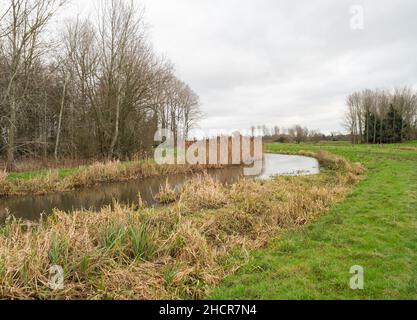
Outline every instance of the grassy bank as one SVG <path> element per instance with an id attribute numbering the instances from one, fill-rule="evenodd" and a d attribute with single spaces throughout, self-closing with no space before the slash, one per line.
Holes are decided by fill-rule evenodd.
<path id="1" fill-rule="evenodd" d="M 58 192 L 64 192 L 83 187 L 89 187 L 106 182 L 113 182 L 145 178 L 157 176 L 165 176 L 175 174 L 181 174 L 200 173 L 210 167 L 206 166 L 196 166 L 184 165 L 176 166 L 164 165 L 160 166 L 151 161 L 139 161 L 135 162 L 112 162 L 102 163 L 98 162 L 92 165 L 73 168 L 67 168 L 44 171 L 17 173 L 8 174 L 0 170 L 0 196 L 43 194 Z"/>
<path id="2" fill-rule="evenodd" d="M 344 198 L 363 173 L 362 167 L 327 153 L 317 152 L 316 156 L 324 167 L 321 175 L 302 177 L 282 177 L 267 181 L 241 181 L 231 186 L 223 186 L 204 176 L 188 183 L 180 194 L 173 194 L 172 190 L 162 190 L 158 198 L 171 205 L 158 208 L 142 208 L 140 198 L 136 207 L 122 207 L 115 204 L 113 209 L 108 208 L 98 212 L 79 211 L 73 214 L 58 212 L 37 224 L 28 224 L 18 221 L 10 221 L 0 229 L 0 298 L 67 299 L 178 299 L 203 298 L 228 275 L 235 273 L 246 261 L 251 250 L 262 248 L 274 237 L 289 229 L 298 229 L 316 220 L 336 202 Z M 48 288 L 48 271 L 51 265 L 61 265 L 65 272 L 64 290 L 54 291 Z"/>
<path id="3" fill-rule="evenodd" d="M 276 239 L 267 247 L 251 254 L 248 264 L 236 274 L 227 278 L 212 294 L 211 298 L 220 299 L 407 299 L 417 299 L 417 141 L 405 144 L 380 146 L 354 146 L 347 144 L 297 145 L 269 145 L 269 151 L 280 153 L 292 153 L 301 150 L 312 152 L 323 149 L 355 162 L 362 162 L 367 168 L 366 177 L 343 202 L 332 207 L 329 214 L 321 217 L 317 222 L 299 230 L 287 232 Z M 365 289 L 357 291 L 350 290 L 349 282 L 352 275 L 348 272 L 353 265 L 363 266 L 365 273 Z"/>

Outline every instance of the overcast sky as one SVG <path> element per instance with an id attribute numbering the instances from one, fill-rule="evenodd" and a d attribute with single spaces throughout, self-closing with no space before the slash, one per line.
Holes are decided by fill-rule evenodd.
<path id="1" fill-rule="evenodd" d="M 346 96 L 353 91 L 368 88 L 383 88 L 404 85 L 417 87 L 417 0 L 293 0 L 142 0 L 146 8 L 146 17 L 150 27 L 150 36 L 157 52 L 166 56 L 175 64 L 178 76 L 192 87 L 199 94 L 206 117 L 201 124 L 202 129 L 226 130 L 247 129 L 252 125 L 287 126 L 300 124 L 326 132 L 343 130 L 341 123 L 345 107 Z M 364 9 L 364 29 L 355 31 L 351 27 L 351 9 L 352 5 L 362 5 Z M 89 10 L 85 0 L 74 0 L 78 9 L 85 12 Z"/>

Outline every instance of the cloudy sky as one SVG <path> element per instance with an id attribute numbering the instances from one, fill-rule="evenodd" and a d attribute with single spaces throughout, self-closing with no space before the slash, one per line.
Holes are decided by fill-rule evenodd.
<path id="1" fill-rule="evenodd" d="M 299 0 L 143 0 L 150 29 L 150 36 L 156 50 L 167 57 L 175 64 L 178 75 L 198 93 L 206 116 L 200 125 L 203 130 L 224 130 L 247 129 L 252 125 L 287 126 L 300 124 L 326 132 L 344 130 L 341 124 L 344 111 L 346 96 L 353 91 L 368 88 L 383 88 L 404 85 L 417 87 L 417 0 Z M 359 4 L 364 10 L 364 29 L 351 29 L 351 7 Z M 75 0 L 75 7 L 84 12 L 89 10 L 84 1 Z"/>

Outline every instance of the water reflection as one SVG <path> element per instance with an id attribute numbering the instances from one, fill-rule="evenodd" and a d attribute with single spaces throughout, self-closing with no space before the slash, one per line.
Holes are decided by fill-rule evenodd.
<path id="1" fill-rule="evenodd" d="M 275 176 L 293 176 L 312 175 L 320 173 L 320 167 L 318 162 L 315 158 L 311 158 L 302 156 L 282 155 L 266 154 L 264 160 L 264 168 L 263 173 L 258 177 L 261 179 L 269 179 Z"/>

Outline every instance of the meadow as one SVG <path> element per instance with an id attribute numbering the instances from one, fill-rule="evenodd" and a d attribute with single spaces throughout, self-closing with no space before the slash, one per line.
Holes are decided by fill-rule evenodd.
<path id="1" fill-rule="evenodd" d="M 268 145 L 268 151 L 280 153 L 291 153 L 303 150 L 314 152 L 318 150 L 326 150 L 354 162 L 361 162 L 366 168 L 366 176 L 342 202 L 333 206 L 327 214 L 320 217 L 318 221 L 299 230 L 290 230 L 273 240 L 267 247 L 252 253 L 247 265 L 234 275 L 227 278 L 209 297 L 217 299 L 405 299 L 417 299 L 417 293 L 417 145 L 417 141 L 411 143 L 380 146 L 354 145 L 343 143 L 308 144 L 294 145 Z M 364 267 L 364 290 L 351 290 L 349 283 L 351 277 L 350 268 L 355 265 Z"/>

